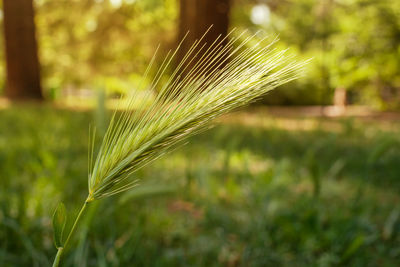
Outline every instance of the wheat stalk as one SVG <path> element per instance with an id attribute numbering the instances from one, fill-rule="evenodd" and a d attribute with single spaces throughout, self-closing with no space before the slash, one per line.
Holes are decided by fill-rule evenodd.
<path id="1" fill-rule="evenodd" d="M 160 84 L 161 78 L 173 60 L 179 48 L 172 52 L 168 53 L 150 85 L 145 96 L 141 96 L 139 107 L 136 107 L 139 93 L 135 93 L 128 98 L 126 108 L 122 113 L 115 112 L 112 118 L 96 157 L 93 157 L 93 137 L 90 143 L 89 156 L 88 196 L 67 237 L 66 241 L 58 247 L 58 252 L 53 266 L 57 266 L 64 248 L 68 243 L 87 204 L 93 201 L 126 191 L 138 185 L 139 180 L 132 176 L 134 172 L 166 153 L 173 147 L 187 138 L 207 128 L 214 119 L 236 108 L 249 104 L 274 88 L 299 77 L 305 62 L 296 62 L 286 55 L 286 51 L 279 51 L 272 48 L 274 42 L 264 45 L 265 39 L 257 40 L 255 35 L 244 38 L 245 32 L 234 38 L 231 31 L 229 42 L 220 37 L 208 46 L 201 39 L 195 42 L 164 85 Z M 151 92 L 162 86 L 155 99 Z M 154 56 L 145 74 L 147 75 L 155 60 Z M 186 73 L 184 77 L 179 74 Z"/>

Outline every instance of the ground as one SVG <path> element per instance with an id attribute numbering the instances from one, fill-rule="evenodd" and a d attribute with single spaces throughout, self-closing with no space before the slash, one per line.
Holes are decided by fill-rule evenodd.
<path id="1" fill-rule="evenodd" d="M 158 161 L 137 172 L 136 176 L 143 181 L 137 189 L 91 205 L 65 258 L 65 266 L 339 266 L 400 266 L 400 124 L 396 115 L 374 114 L 361 118 L 352 116 L 321 118 L 318 114 L 292 109 L 253 108 L 240 111 L 220 119 L 213 129 L 190 139 L 188 144 L 178 148 Z M 51 215 L 58 202 L 63 200 L 72 219 L 87 194 L 87 148 L 88 126 L 91 121 L 97 122 L 101 131 L 105 115 L 96 111 L 77 111 L 35 104 L 31 105 L 10 105 L 0 110 L 0 266 L 49 266 L 56 251 L 52 242 Z"/>

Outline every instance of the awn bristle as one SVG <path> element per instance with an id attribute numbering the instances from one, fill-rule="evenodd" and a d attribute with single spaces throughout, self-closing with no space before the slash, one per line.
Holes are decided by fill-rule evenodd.
<path id="1" fill-rule="evenodd" d="M 158 70 L 144 97 L 138 89 L 129 97 L 126 110 L 119 114 L 114 114 L 99 150 L 92 170 L 89 174 L 89 195 L 87 202 L 122 192 L 138 185 L 138 180 L 131 177 L 132 173 L 166 153 L 169 149 L 186 138 L 195 134 L 209 126 L 212 120 L 236 108 L 246 105 L 262 96 L 269 91 L 278 86 L 298 78 L 305 63 L 293 61 L 285 52 L 270 48 L 274 42 L 266 46 L 262 45 L 264 39 L 252 44 L 257 39 L 253 36 L 242 39 L 242 35 L 232 38 L 223 46 L 224 39 L 220 38 L 207 47 L 201 40 L 196 41 L 163 86 L 159 85 L 166 70 L 171 63 L 179 48 L 173 53 L 168 53 Z M 145 73 L 146 77 L 155 60 L 155 55 Z M 152 93 L 158 87 L 162 88 L 156 96 Z M 93 156 L 91 151 L 89 162 L 91 167 Z M 187 73 L 183 78 L 179 75 L 183 72 Z M 137 100 L 140 96 L 140 104 L 137 108 Z M 190 64 L 192 68 L 187 69 Z"/>

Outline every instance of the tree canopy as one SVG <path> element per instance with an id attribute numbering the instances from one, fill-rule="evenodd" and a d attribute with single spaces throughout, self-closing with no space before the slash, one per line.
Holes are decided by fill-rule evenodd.
<path id="1" fill-rule="evenodd" d="M 331 102 L 333 93 L 336 88 L 342 88 L 348 91 L 351 103 L 368 105 L 379 108 L 398 108 L 400 104 L 400 75 L 398 71 L 400 63 L 400 2 L 390 0 L 264 0 L 234 0 L 230 10 L 230 28 L 250 29 L 251 33 L 262 29 L 261 34 L 280 37 L 282 46 L 288 47 L 302 58 L 313 58 L 308 70 L 307 77 L 275 92 L 268 98 L 270 103 L 289 104 L 325 104 Z M 164 52 L 175 47 L 179 29 L 179 1 L 175 0 L 67 0 L 35 0 L 37 37 L 39 45 L 39 54 L 44 92 L 47 97 L 56 97 L 66 88 L 106 88 L 108 92 L 119 93 L 134 87 L 159 44 Z M 4 88 L 5 70 L 1 65 L 0 78 Z M 4 53 L 2 48 L 0 58 L 4 60 Z"/>

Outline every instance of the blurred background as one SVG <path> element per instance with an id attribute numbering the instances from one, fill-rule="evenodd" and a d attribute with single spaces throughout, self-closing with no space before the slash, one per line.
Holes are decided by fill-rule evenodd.
<path id="1" fill-rule="evenodd" d="M 111 111 L 118 99 L 136 88 L 157 48 L 154 66 L 160 66 L 166 54 L 177 47 L 186 34 L 175 63 L 170 65 L 162 79 L 167 79 L 192 43 L 213 25 L 203 40 L 208 43 L 236 28 L 233 37 L 247 30 L 246 35 L 281 39 L 274 47 L 288 50 L 300 60 L 312 59 L 303 78 L 276 89 L 251 107 L 221 118 L 212 130 L 190 139 L 190 143 L 136 173 L 144 181 L 137 189 L 97 203 L 91 206 L 65 259 L 65 266 L 400 266 L 400 1 L 385 0 L 30 0 L 2 0 L 0 22 L 3 31 L 0 37 L 0 216 L 0 266 L 49 266 L 56 251 L 52 242 L 51 216 L 58 202 L 63 200 L 72 219 L 87 194 L 88 124 L 96 125 L 100 134 L 97 143 L 105 130 Z"/>

